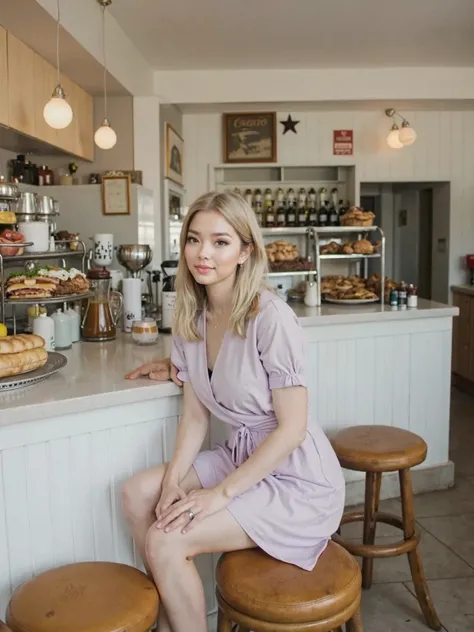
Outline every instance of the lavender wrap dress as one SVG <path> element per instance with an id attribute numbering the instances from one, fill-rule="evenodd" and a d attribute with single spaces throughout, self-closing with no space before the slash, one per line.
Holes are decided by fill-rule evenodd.
<path id="1" fill-rule="evenodd" d="M 203 339 L 198 342 L 187 342 L 174 336 L 171 359 L 182 381 L 191 383 L 198 398 L 216 418 L 232 427 L 230 439 L 224 444 L 198 454 L 194 466 L 203 488 L 211 488 L 217 485 L 247 459 L 257 447 L 278 425 L 272 402 L 272 389 L 301 385 L 306 386 L 304 333 L 294 313 L 286 303 L 269 291 L 261 294 L 261 311 L 249 324 L 245 340 L 226 331 L 211 377 L 207 365 L 205 316 L 200 314 L 198 326 Z M 262 549 L 275 558 L 311 571 L 339 524 L 344 508 L 345 484 L 341 468 L 329 441 L 319 426 L 308 419 L 308 429 L 305 440 L 273 472 L 247 491 L 230 502 L 227 508 L 250 538 Z"/>

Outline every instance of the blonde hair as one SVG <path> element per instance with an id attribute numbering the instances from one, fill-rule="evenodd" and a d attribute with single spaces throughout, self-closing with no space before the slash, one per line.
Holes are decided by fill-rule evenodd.
<path id="1" fill-rule="evenodd" d="M 176 279 L 176 299 L 173 322 L 173 333 L 188 341 L 198 341 L 202 339 L 197 327 L 197 315 L 206 309 L 207 297 L 205 287 L 196 282 L 188 268 L 184 257 L 184 253 L 189 227 L 197 212 L 210 210 L 219 212 L 237 233 L 244 247 L 252 245 L 253 249 L 245 262 L 237 268 L 229 327 L 232 333 L 245 337 L 248 321 L 259 312 L 259 293 L 266 288 L 267 258 L 261 231 L 254 212 L 247 202 L 237 193 L 222 193 L 210 192 L 199 197 L 190 207 L 183 224 L 180 236 L 180 255 Z"/>

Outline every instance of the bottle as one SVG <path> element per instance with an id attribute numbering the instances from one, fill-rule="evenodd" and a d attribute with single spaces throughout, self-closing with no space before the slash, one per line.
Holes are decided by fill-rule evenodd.
<path id="1" fill-rule="evenodd" d="M 71 332 L 70 317 L 62 312 L 61 308 L 58 308 L 52 317 L 54 324 L 54 334 L 56 350 L 61 350 L 70 349 L 72 346 L 72 339 Z"/>
<path id="2" fill-rule="evenodd" d="M 44 186 L 46 185 L 47 167 L 43 165 L 39 167 L 37 172 L 38 176 L 38 186 Z"/>
<path id="3" fill-rule="evenodd" d="M 404 281 L 402 281 L 400 285 L 400 288 L 398 292 L 398 304 L 399 308 L 404 309 L 406 309 L 407 305 L 407 287 Z"/>
<path id="4" fill-rule="evenodd" d="M 314 273 L 310 273 L 309 280 L 306 285 L 306 289 L 304 299 L 304 304 L 308 307 L 316 307 L 318 303 L 317 292 L 317 287 L 316 282 L 314 278 Z"/>
<path id="5" fill-rule="evenodd" d="M 241 191 L 239 187 L 235 187 L 233 190 L 234 193 L 238 195 L 241 195 Z"/>
<path id="6" fill-rule="evenodd" d="M 41 313 L 33 319 L 32 328 L 33 333 L 42 337 L 45 341 L 45 351 L 51 352 L 55 350 L 55 321 L 45 313 Z"/>
<path id="7" fill-rule="evenodd" d="M 286 227 L 296 227 L 296 215 L 295 202 L 296 200 L 294 190 L 290 188 L 287 194 L 287 206 L 288 204 L 286 219 Z"/>
<path id="8" fill-rule="evenodd" d="M 410 308 L 417 308 L 418 304 L 417 286 L 410 284 L 408 285 L 407 294 L 407 307 Z"/>
<path id="9" fill-rule="evenodd" d="M 256 216 L 257 222 L 260 227 L 264 226 L 264 214 L 262 206 L 261 199 L 260 200 L 260 201 L 255 200 L 255 204 L 254 211 Z"/>
<path id="10" fill-rule="evenodd" d="M 316 208 L 316 199 L 317 195 L 315 189 L 311 188 L 308 195 L 308 207 L 309 205 L 308 214 L 308 226 L 318 226 L 318 216 Z"/>
<path id="11" fill-rule="evenodd" d="M 65 304 L 64 313 L 69 317 L 70 321 L 71 333 L 71 337 L 72 343 L 78 342 L 80 340 L 81 322 L 81 317 L 78 311 L 76 311 L 75 307 L 67 307 Z"/>
<path id="12" fill-rule="evenodd" d="M 331 192 L 331 203 L 329 213 L 329 226 L 339 226 L 338 201 L 338 188 L 333 188 Z"/>
<path id="13" fill-rule="evenodd" d="M 300 201 L 300 206 L 298 210 L 298 215 L 296 219 L 296 225 L 299 226 L 306 226 L 308 222 L 308 215 L 306 211 L 306 207 L 305 205 L 301 203 L 301 198 Z"/>
<path id="14" fill-rule="evenodd" d="M 286 213 L 284 199 L 284 193 L 283 189 L 279 188 L 277 192 L 277 196 L 276 205 L 277 208 L 276 213 L 276 223 L 277 227 L 286 227 Z"/>
<path id="15" fill-rule="evenodd" d="M 307 196 L 305 188 L 301 187 L 299 191 L 298 198 L 298 208 L 302 207 L 306 208 L 307 200 Z"/>
<path id="16" fill-rule="evenodd" d="M 274 228 L 276 224 L 275 215 L 273 207 L 273 204 L 272 204 L 266 208 L 265 219 L 265 226 L 268 228 Z"/>
<path id="17" fill-rule="evenodd" d="M 270 188 L 266 188 L 264 194 L 264 204 L 265 208 L 272 207 L 274 206 L 272 190 Z"/>
<path id="18" fill-rule="evenodd" d="M 244 196 L 245 201 L 247 202 L 249 206 L 253 207 L 253 195 L 251 189 L 246 189 Z"/>
<path id="19" fill-rule="evenodd" d="M 319 191 L 319 199 L 318 220 L 319 226 L 324 227 L 328 226 L 329 216 L 328 217 L 327 199 L 326 201 L 327 189 L 323 187 Z"/>

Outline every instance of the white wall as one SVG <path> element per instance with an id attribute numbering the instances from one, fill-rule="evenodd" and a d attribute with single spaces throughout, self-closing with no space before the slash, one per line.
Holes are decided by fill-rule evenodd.
<path id="1" fill-rule="evenodd" d="M 278 112 L 278 122 L 291 113 L 293 119 L 299 120 L 298 133 L 282 135 L 282 126 L 278 123 L 278 162 L 282 164 L 346 165 L 356 164 L 356 182 L 450 182 L 450 201 L 451 211 L 450 226 L 443 229 L 449 239 L 449 280 L 445 280 L 445 285 L 464 282 L 465 278 L 462 262 L 465 253 L 472 251 L 474 239 L 474 214 L 471 209 L 474 199 L 474 154 L 471 143 L 474 133 L 474 111 L 405 111 L 404 113 L 419 134 L 415 144 L 402 150 L 391 150 L 386 144 L 385 139 L 390 127 L 387 117 L 380 111 L 335 111 Z M 218 113 L 186 114 L 182 118 L 185 143 L 185 184 L 189 201 L 208 189 L 208 165 L 222 163 L 222 115 Z M 332 155 L 332 135 L 333 129 L 354 129 L 354 157 L 337 158 Z"/>

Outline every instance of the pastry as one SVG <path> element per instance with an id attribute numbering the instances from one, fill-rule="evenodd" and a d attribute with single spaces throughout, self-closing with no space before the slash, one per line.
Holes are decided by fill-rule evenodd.
<path id="1" fill-rule="evenodd" d="M 4 337 L 0 339 L 0 356 L 4 354 L 13 354 L 42 347 L 46 344 L 42 337 L 35 334 L 20 334 L 18 335 L 12 335 Z"/>
<path id="2" fill-rule="evenodd" d="M 375 214 L 370 211 L 365 211 L 361 208 L 356 206 L 352 206 L 340 219 L 341 226 L 372 226 Z"/>
<path id="3" fill-rule="evenodd" d="M 9 225 L 16 224 L 16 216 L 14 212 L 10 211 L 0 211 L 0 224 L 4 224 Z"/>
<path id="4" fill-rule="evenodd" d="M 0 378 L 25 373 L 40 368 L 46 363 L 48 356 L 47 352 L 42 346 L 40 347 L 14 353 L 8 353 L 0 355 Z"/>

